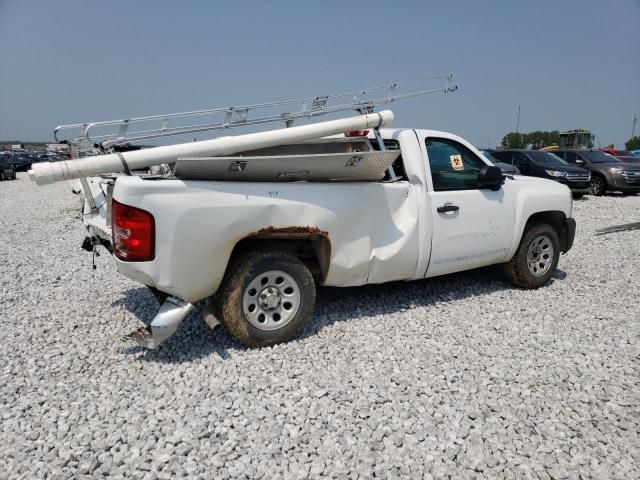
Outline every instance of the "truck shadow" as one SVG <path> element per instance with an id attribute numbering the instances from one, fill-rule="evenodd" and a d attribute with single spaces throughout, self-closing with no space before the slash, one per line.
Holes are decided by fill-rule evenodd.
<path id="1" fill-rule="evenodd" d="M 397 282 L 346 288 L 322 287 L 318 289 L 315 317 L 298 338 L 304 339 L 315 335 L 324 328 L 340 322 L 352 322 L 363 316 L 372 317 L 422 307 L 459 301 L 469 297 L 486 295 L 511 288 L 495 266 L 410 282 Z M 212 332 L 202 319 L 202 306 L 199 302 L 194 310 L 183 322 L 177 332 L 156 350 L 148 350 L 136 345 L 126 344 L 121 352 L 126 355 L 136 356 L 145 361 L 161 363 L 182 363 L 217 354 L 223 360 L 230 358 L 230 352 L 249 352 L 253 351 L 235 340 L 221 327 Z M 123 306 L 145 324 L 151 323 L 159 304 L 145 287 L 127 290 L 121 299 L 113 302 L 112 306 Z M 568 276 L 559 268 L 545 287 L 558 280 L 563 280 Z"/>

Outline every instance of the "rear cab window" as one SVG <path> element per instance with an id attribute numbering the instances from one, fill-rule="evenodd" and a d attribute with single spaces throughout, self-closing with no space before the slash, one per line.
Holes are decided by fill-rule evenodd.
<path id="1" fill-rule="evenodd" d="M 408 178 L 406 174 L 402 157 L 402 152 L 399 157 L 395 160 L 391 166 L 398 180 L 407 180 Z M 400 144 L 398 140 L 392 139 L 384 139 L 384 145 L 386 150 L 391 151 L 400 151 Z M 375 139 L 371 139 L 371 144 L 374 150 L 380 150 L 378 143 Z M 391 178 L 389 172 L 387 171 L 383 180 L 388 182 Z"/>

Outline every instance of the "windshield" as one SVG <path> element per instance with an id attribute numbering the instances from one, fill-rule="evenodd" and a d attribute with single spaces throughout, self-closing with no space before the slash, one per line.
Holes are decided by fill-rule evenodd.
<path id="1" fill-rule="evenodd" d="M 529 158 L 536 164 L 540 166 L 564 166 L 569 164 L 559 157 L 553 154 L 545 152 L 536 151 L 532 151 L 526 153 Z"/>
<path id="2" fill-rule="evenodd" d="M 611 155 L 600 151 L 585 151 L 580 154 L 585 157 L 589 162 L 596 163 L 606 163 L 619 162 L 619 160 Z"/>

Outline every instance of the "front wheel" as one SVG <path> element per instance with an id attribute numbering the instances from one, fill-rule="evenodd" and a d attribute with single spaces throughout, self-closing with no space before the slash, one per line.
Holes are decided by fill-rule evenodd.
<path id="1" fill-rule="evenodd" d="M 298 335 L 314 315 L 316 294 L 314 278 L 308 268 L 295 256 L 282 252 L 254 252 L 244 256 L 232 264 L 217 295 L 223 323 L 232 336 L 247 346 L 254 347 L 268 346 L 287 341 Z"/>
<path id="2" fill-rule="evenodd" d="M 4 171 L 0 170 L 0 181 L 4 181 L 5 180 L 5 176 Z"/>
<path id="3" fill-rule="evenodd" d="M 606 189 L 606 184 L 603 178 L 594 175 L 591 179 L 589 189 L 590 194 L 597 196 L 601 196 L 605 193 Z"/>
<path id="4" fill-rule="evenodd" d="M 538 224 L 525 231 L 515 255 L 510 261 L 504 264 L 505 274 L 513 285 L 523 288 L 532 289 L 538 288 L 547 283 L 557 268 L 560 252 L 560 243 L 558 234 L 554 228 L 547 224 Z"/>

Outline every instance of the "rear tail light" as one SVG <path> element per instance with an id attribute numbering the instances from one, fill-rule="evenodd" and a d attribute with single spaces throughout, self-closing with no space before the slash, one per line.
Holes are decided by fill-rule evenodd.
<path id="1" fill-rule="evenodd" d="M 369 132 L 369 130 L 353 130 L 355 131 L 344 132 L 345 137 L 356 137 L 367 136 Z"/>
<path id="2" fill-rule="evenodd" d="M 154 259 L 155 255 L 155 223 L 153 215 L 147 211 L 120 203 L 112 199 L 112 235 L 114 256 L 123 261 L 137 262 L 150 261 Z"/>

